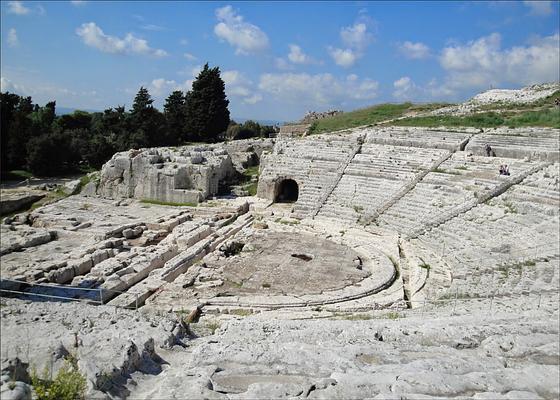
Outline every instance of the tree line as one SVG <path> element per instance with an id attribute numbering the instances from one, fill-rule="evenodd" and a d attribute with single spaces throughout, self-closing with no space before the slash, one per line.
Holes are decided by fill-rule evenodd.
<path id="1" fill-rule="evenodd" d="M 99 168 L 117 152 L 135 148 L 179 145 L 194 142 L 215 142 L 227 139 L 233 140 L 254 137 L 267 137 L 274 131 L 274 127 L 262 126 L 252 120 L 240 125 L 231 120 L 228 108 L 229 102 L 225 94 L 225 86 L 218 67 L 210 68 L 207 63 L 193 83 L 189 92 L 174 91 L 166 98 L 162 113 L 153 106 L 153 99 L 146 88 L 141 87 L 134 99 L 132 107 L 128 112 L 122 105 L 102 112 L 75 111 L 71 114 L 56 116 L 56 102 L 50 102 L 42 107 L 32 102 L 32 98 L 7 92 L 0 94 L 1 144 L 1 176 L 6 177 L 8 171 L 22 169 L 39 176 L 51 176 Z"/>

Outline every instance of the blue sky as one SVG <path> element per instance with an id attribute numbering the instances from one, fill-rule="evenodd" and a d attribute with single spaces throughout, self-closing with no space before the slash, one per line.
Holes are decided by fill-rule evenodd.
<path id="1" fill-rule="evenodd" d="M 1 1 L 1 89 L 32 96 L 40 104 L 56 99 L 58 106 L 99 110 L 123 104 L 128 108 L 141 85 L 148 87 L 159 108 L 173 89 L 188 90 L 201 65 L 206 62 L 221 69 L 233 117 L 293 121 L 309 110 L 352 109 L 382 102 L 462 101 L 483 90 L 493 87 L 513 88 L 535 83 L 558 81 L 560 68 L 559 3 L 547 1 L 503 2 L 127 2 L 62 1 L 58 2 Z"/>

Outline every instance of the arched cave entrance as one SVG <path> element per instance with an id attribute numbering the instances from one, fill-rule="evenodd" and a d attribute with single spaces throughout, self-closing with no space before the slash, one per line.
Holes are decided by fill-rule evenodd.
<path id="1" fill-rule="evenodd" d="M 292 179 L 287 179 L 280 181 L 277 185 L 276 193 L 274 202 L 279 203 L 289 203 L 296 202 L 298 198 L 299 192 L 299 188 L 297 182 Z"/>

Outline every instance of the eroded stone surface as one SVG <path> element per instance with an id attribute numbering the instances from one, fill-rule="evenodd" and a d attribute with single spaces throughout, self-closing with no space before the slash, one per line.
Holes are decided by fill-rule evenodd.
<path id="1" fill-rule="evenodd" d="M 558 327 L 560 174 L 556 141 L 558 130 L 428 131 L 417 128 L 366 128 L 343 134 L 278 140 L 271 153 L 247 143 L 230 143 L 231 149 L 211 146 L 179 161 L 181 149 L 161 149 L 116 155 L 107 171 L 123 163 L 139 163 L 101 186 L 113 199 L 91 196 L 73 196 L 17 217 L 2 226 L 1 288 L 24 291 L 23 300 L 2 299 L 2 357 L 39 365 L 53 361 L 58 369 L 65 354 L 76 353 L 81 371 L 89 378 L 88 395 L 95 398 L 415 398 L 558 398 Z M 159 176 L 187 164 L 195 175 L 225 161 L 233 171 L 252 165 L 260 159 L 259 197 L 217 198 L 194 207 L 145 204 L 127 191 L 141 187 L 131 177 L 145 177 L 141 190 L 153 190 L 148 176 L 163 178 L 157 195 L 176 190 L 171 183 L 176 173 Z M 475 149 L 488 138 L 501 140 L 498 157 L 486 157 Z M 83 303 L 51 303 L 39 295 L 72 298 Z M 297 190 L 287 193 L 283 181 L 294 180 Z M 497 170 L 505 163 L 512 174 L 503 177 Z M 521 152 L 517 150 L 533 139 L 536 145 Z"/>

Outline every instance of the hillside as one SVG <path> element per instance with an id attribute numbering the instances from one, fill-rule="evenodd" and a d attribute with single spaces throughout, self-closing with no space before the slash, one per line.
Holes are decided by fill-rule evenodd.
<path id="1" fill-rule="evenodd" d="M 432 127 L 446 126 L 451 127 L 472 127 L 476 128 L 505 127 L 526 127 L 530 126 L 560 128 L 560 109 L 556 104 L 560 96 L 560 83 L 535 85 L 515 90 L 494 89 L 478 94 L 463 104 L 446 104 L 438 103 L 414 104 L 409 102 L 398 104 L 381 104 L 341 114 L 336 116 L 315 121 L 310 128 L 310 134 L 315 134 L 353 128 L 366 125 L 386 125 Z"/>

